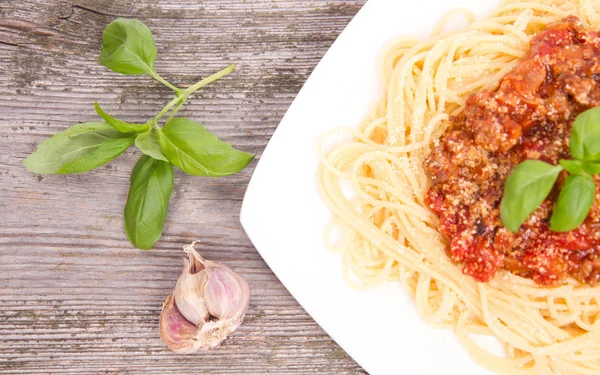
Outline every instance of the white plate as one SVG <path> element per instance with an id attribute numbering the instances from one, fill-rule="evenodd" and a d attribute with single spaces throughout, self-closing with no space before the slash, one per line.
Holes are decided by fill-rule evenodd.
<path id="1" fill-rule="evenodd" d="M 427 36 L 443 13 L 451 8 L 466 7 L 481 16 L 498 6 L 496 0 L 370 0 L 343 32 L 313 72 L 284 117 L 264 152 L 249 185 L 242 208 L 241 221 L 252 242 L 276 275 L 296 299 L 323 329 L 371 375 L 394 374 L 441 374 L 450 370 L 468 374 L 490 374 L 475 364 L 450 331 L 433 329 L 424 323 L 416 313 L 414 301 L 405 291 L 392 285 L 366 292 L 357 292 L 346 285 L 342 277 L 339 256 L 328 252 L 323 245 L 323 230 L 331 215 L 320 197 L 316 183 L 317 160 L 316 138 L 327 129 L 342 126 L 356 127 L 381 95 L 381 87 L 375 62 L 387 42 L 401 35 Z"/>

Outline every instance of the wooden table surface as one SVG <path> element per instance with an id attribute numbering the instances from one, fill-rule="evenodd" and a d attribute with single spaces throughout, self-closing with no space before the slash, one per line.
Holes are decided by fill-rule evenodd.
<path id="1" fill-rule="evenodd" d="M 256 162 L 238 175 L 212 180 L 175 173 L 175 187 L 163 236 L 151 252 L 132 249 L 123 232 L 122 212 L 128 189 L 130 171 L 140 153 L 133 148 L 106 165 L 86 174 L 37 176 L 25 170 L 21 162 L 41 140 L 75 123 L 97 120 L 92 104 L 97 100 L 110 112 L 132 122 L 142 122 L 155 114 L 172 96 L 170 90 L 144 76 L 124 76 L 112 72 L 97 63 L 102 30 L 116 16 L 138 18 L 153 29 L 158 47 L 157 72 L 177 85 L 191 84 L 235 61 L 239 67 L 234 74 L 194 94 L 179 114 L 197 120 L 237 148 L 260 155 L 292 100 L 324 53 L 363 4 L 364 0 L 341 1 L 319 0 L 0 0 L 0 374 L 362 374 L 363 370 L 320 329 L 277 280 L 248 239 L 239 222 L 240 204 Z M 223 261 L 246 277 L 253 292 L 245 323 L 223 346 L 212 352 L 188 356 L 174 355 L 159 340 L 158 320 L 161 306 L 183 268 L 182 245 L 197 239 L 202 241 L 200 249 L 207 258 Z"/>

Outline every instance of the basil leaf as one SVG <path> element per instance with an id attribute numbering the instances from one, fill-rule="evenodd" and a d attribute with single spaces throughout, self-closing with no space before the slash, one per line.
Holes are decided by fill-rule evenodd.
<path id="1" fill-rule="evenodd" d="M 42 174 L 63 174 L 76 173 L 88 171 L 108 162 L 126 150 L 134 141 L 135 135 L 119 133 L 105 122 L 91 122 L 89 123 L 77 124 L 47 139 L 37 146 L 37 150 L 27 157 L 23 162 L 25 167 L 32 172 Z"/>
<path id="2" fill-rule="evenodd" d="M 97 102 L 94 103 L 96 112 L 102 119 L 116 130 L 123 133 L 127 133 L 136 132 L 138 133 L 148 131 L 149 127 L 149 124 L 138 124 L 128 123 L 118 119 L 114 118 L 107 113 L 101 108 Z"/>
<path id="3" fill-rule="evenodd" d="M 517 232 L 520 226 L 537 207 L 543 202 L 550 192 L 559 174 L 564 169 L 560 166 L 553 166 L 547 163 L 537 160 L 526 160 L 515 167 L 510 176 L 506 179 L 504 194 L 500 207 L 501 213 L 501 219 L 506 228 L 513 232 Z"/>
<path id="4" fill-rule="evenodd" d="M 158 136 L 155 129 L 151 128 L 148 132 L 141 133 L 136 137 L 135 142 L 136 147 L 142 151 L 145 154 L 157 160 L 160 160 L 168 162 L 168 159 L 164 155 L 160 147 L 158 140 Z"/>
<path id="5" fill-rule="evenodd" d="M 579 175 L 569 175 L 560 193 L 551 218 L 551 230 L 557 232 L 565 232 L 575 229 L 583 223 L 588 213 L 594 202 L 595 196 L 595 183 L 593 177 L 588 174 L 581 174 Z"/>
<path id="6" fill-rule="evenodd" d="M 130 179 L 130 187 L 124 211 L 124 224 L 126 233 L 130 242 L 139 249 L 149 250 L 161 236 L 168 209 L 168 204 L 174 186 L 172 165 L 166 162 L 154 159 L 143 154 L 133 169 Z"/>
<path id="7" fill-rule="evenodd" d="M 600 163 L 590 162 L 583 162 L 582 165 L 583 165 L 583 169 L 588 173 L 592 174 L 600 174 Z"/>
<path id="8" fill-rule="evenodd" d="M 584 168 L 580 160 L 566 160 L 564 159 L 559 161 L 559 163 L 564 169 L 570 173 L 574 174 L 578 174 L 582 173 Z"/>
<path id="9" fill-rule="evenodd" d="M 100 62 L 101 64 L 118 73 L 135 75 L 141 74 L 154 75 L 154 64 L 157 53 L 153 36 L 151 30 L 139 20 L 133 19 L 117 18 L 106 26 L 103 35 L 101 47 Z"/>
<path id="10" fill-rule="evenodd" d="M 577 159 L 592 161 L 600 161 L 600 107 L 595 107 L 579 114 L 574 121 L 572 128 L 572 132 L 569 145 L 572 156 Z"/>
<path id="11" fill-rule="evenodd" d="M 216 177 L 230 175 L 238 172 L 245 168 L 254 157 L 249 154 L 232 148 L 230 144 L 220 140 L 201 125 L 185 118 L 175 118 L 166 123 L 164 127 L 159 130 L 159 142 L 163 152 L 170 162 L 189 174 L 200 176 L 207 176 Z"/>

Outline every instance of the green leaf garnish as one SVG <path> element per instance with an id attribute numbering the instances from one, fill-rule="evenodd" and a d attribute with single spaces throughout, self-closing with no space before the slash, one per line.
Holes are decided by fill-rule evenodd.
<path id="1" fill-rule="evenodd" d="M 101 64 L 118 73 L 134 75 L 141 74 L 146 74 L 151 76 L 154 72 L 154 64 L 157 54 L 155 43 L 151 30 L 144 24 L 138 20 L 134 19 L 117 18 L 113 21 L 105 28 L 102 39 L 100 59 Z"/>
<path id="2" fill-rule="evenodd" d="M 213 134 L 207 131 L 202 125 L 185 118 L 175 118 L 165 124 L 163 128 L 159 130 L 159 142 L 163 152 L 169 161 L 187 173 L 199 176 L 208 176 L 215 177 L 231 175 L 244 169 L 253 158 L 250 154 L 235 149 L 228 143 L 221 141 Z"/>
<path id="3" fill-rule="evenodd" d="M 91 122 L 89 123 L 77 124 L 47 139 L 37 146 L 37 150 L 27 157 L 23 162 L 26 168 L 32 172 L 42 174 L 68 174 L 88 171 L 106 163 L 121 154 L 134 142 L 135 136 L 118 132 L 105 122 Z"/>
<path id="4" fill-rule="evenodd" d="M 513 232 L 517 232 L 520 226 L 528 217 L 545 199 L 550 192 L 559 174 L 564 169 L 560 166 L 554 166 L 544 162 L 536 160 L 527 160 L 517 165 L 506 181 L 504 195 L 500 206 L 501 214 L 501 220 L 508 229 Z"/>
<path id="5" fill-rule="evenodd" d="M 564 169 L 570 173 L 574 174 L 578 174 L 583 173 L 584 169 L 582 162 L 578 160 L 564 160 L 564 159 L 559 161 L 559 163 Z"/>
<path id="6" fill-rule="evenodd" d="M 147 124 L 136 124 L 128 123 L 118 119 L 114 118 L 104 111 L 96 101 L 94 104 L 96 112 L 102 119 L 116 130 L 123 133 L 131 133 L 133 132 L 138 133 L 148 131 L 151 125 Z"/>
<path id="7" fill-rule="evenodd" d="M 113 21 L 105 28 L 102 40 L 100 59 L 101 64 L 118 73 L 134 75 L 145 74 L 152 77 L 161 83 L 174 90 L 177 96 L 183 95 L 183 91 L 168 82 L 159 75 L 154 69 L 154 65 L 157 54 L 154 38 L 150 29 L 140 21 L 135 19 L 118 18 Z"/>
<path id="8" fill-rule="evenodd" d="M 552 231 L 561 232 L 565 232 L 575 229 L 583 223 L 589 211 L 593 204 L 595 196 L 595 184 L 592 176 L 586 173 L 584 174 L 577 174 L 568 176 L 565 183 L 560 192 L 558 199 L 554 208 L 552 217 L 550 222 Z"/>
<path id="9" fill-rule="evenodd" d="M 174 186 L 172 165 L 167 162 L 154 159 L 144 154 L 136 164 L 132 172 L 130 180 L 130 187 L 126 205 L 124 211 L 124 224 L 127 237 L 133 245 L 140 249 L 150 249 L 161 236 L 168 209 L 168 204 Z"/>
<path id="10" fill-rule="evenodd" d="M 572 128 L 572 132 L 569 144 L 571 154 L 576 159 L 588 161 L 600 161 L 600 107 L 595 107 L 579 114 L 574 121 Z"/>
<path id="11" fill-rule="evenodd" d="M 157 160 L 160 160 L 168 162 L 168 160 L 161 150 L 160 145 L 158 141 L 158 136 L 156 130 L 152 127 L 148 132 L 142 133 L 138 135 L 135 141 L 135 146 L 141 151 L 145 154 Z"/>
<path id="12" fill-rule="evenodd" d="M 593 175 L 596 174 L 600 174 L 600 163 L 593 162 L 589 162 L 585 161 L 586 162 L 582 162 L 582 164 L 584 171 L 588 173 Z"/>

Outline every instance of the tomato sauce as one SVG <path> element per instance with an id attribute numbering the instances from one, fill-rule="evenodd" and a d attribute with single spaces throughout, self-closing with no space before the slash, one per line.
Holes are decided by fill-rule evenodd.
<path id="1" fill-rule="evenodd" d="M 463 112 L 454 118 L 449 131 L 437 141 L 424 165 L 432 183 L 425 202 L 439 218 L 439 230 L 449 241 L 447 250 L 453 261 L 461 265 L 463 272 L 482 282 L 491 280 L 500 268 L 545 285 L 557 284 L 570 276 L 583 283 L 596 284 L 600 282 L 600 193 L 598 176 L 594 177 L 597 184 L 596 200 L 583 225 L 571 232 L 559 233 L 550 231 L 549 222 L 559 189 L 566 177 L 566 172 L 562 172 L 551 194 L 521 227 L 517 234 L 509 231 L 501 223 L 499 208 L 505 181 L 517 163 L 527 159 L 537 159 L 556 165 L 560 159 L 570 159 L 568 144 L 573 120 L 581 112 L 600 105 L 600 38 L 597 32 L 585 30 L 577 18 L 569 16 L 560 22 L 553 24 L 532 38 L 530 52 L 518 65 L 501 80 L 496 90 L 479 92 L 469 98 Z"/>

